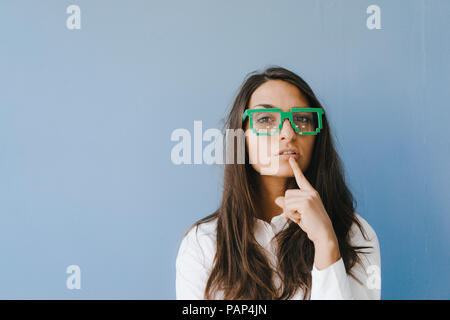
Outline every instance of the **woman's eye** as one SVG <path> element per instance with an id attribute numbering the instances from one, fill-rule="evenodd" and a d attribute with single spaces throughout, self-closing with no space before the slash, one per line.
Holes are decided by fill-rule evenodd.
<path id="1" fill-rule="evenodd" d="M 307 118 L 308 117 L 299 116 L 295 118 L 295 121 L 298 122 L 311 122 L 311 119 Z"/>
<path id="2" fill-rule="evenodd" d="M 261 123 L 265 123 L 273 121 L 272 120 L 270 117 L 266 116 L 264 117 L 260 117 L 257 121 Z"/>

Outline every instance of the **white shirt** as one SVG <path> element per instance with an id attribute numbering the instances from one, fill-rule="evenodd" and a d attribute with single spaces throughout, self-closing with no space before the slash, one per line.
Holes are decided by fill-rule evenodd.
<path id="1" fill-rule="evenodd" d="M 364 249 L 370 254 L 359 254 L 362 261 L 363 267 L 358 263 L 352 268 L 353 272 L 362 283 L 362 285 L 347 273 L 342 258 L 326 268 L 318 271 L 314 264 L 311 273 L 312 280 L 311 295 L 311 300 L 324 299 L 380 299 L 381 293 L 381 265 L 379 245 L 377 235 L 371 226 L 359 214 L 355 213 L 370 240 L 365 240 L 356 224 L 353 224 L 350 230 L 350 243 L 354 246 L 372 246 L 374 249 Z M 204 293 L 216 251 L 216 231 L 217 219 L 199 225 L 197 233 L 195 227 L 182 239 L 176 260 L 176 299 L 189 300 L 204 299 Z M 281 214 L 272 218 L 270 223 L 256 218 L 254 233 L 256 240 L 266 251 L 267 256 L 274 269 L 276 265 L 276 251 L 274 237 L 278 232 L 288 226 L 288 218 Z M 299 287 L 292 300 L 303 300 L 303 293 Z M 278 288 L 281 288 L 281 281 L 275 272 L 274 280 Z M 215 299 L 223 299 L 223 292 L 216 293 Z"/>

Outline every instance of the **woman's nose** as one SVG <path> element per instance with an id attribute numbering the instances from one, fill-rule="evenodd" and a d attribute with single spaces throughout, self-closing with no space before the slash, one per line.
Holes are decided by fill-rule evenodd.
<path id="1" fill-rule="evenodd" d="M 289 140 L 295 137 L 295 132 L 292 127 L 290 122 L 289 119 L 284 119 L 280 134 L 280 138 L 283 139 L 287 139 Z"/>

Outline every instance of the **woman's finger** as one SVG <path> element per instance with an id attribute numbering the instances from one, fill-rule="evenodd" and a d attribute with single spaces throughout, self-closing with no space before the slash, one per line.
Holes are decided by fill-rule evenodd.
<path id="1" fill-rule="evenodd" d="M 305 199 L 295 199 L 297 200 L 289 201 L 285 201 L 284 204 L 285 209 L 289 211 L 297 211 L 301 212 L 303 208 L 303 210 L 304 210 L 309 207 L 307 203 L 305 203 Z"/>
<path id="2" fill-rule="evenodd" d="M 299 212 L 290 210 L 287 210 L 285 213 L 289 219 L 290 219 L 297 223 L 297 224 L 300 223 L 301 219 L 301 214 Z"/>
<path id="3" fill-rule="evenodd" d="M 275 203 L 284 210 L 285 206 L 285 198 L 281 196 L 279 198 L 278 196 L 275 200 Z"/>
<path id="4" fill-rule="evenodd" d="M 294 159 L 293 157 L 289 157 L 289 162 L 293 171 L 295 178 L 296 181 L 300 189 L 307 190 L 314 190 L 314 189 L 302 172 L 298 164 Z"/>

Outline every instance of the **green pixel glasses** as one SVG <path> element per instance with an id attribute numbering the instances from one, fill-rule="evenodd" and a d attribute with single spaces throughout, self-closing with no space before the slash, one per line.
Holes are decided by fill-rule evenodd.
<path id="1" fill-rule="evenodd" d="M 243 120 L 244 122 L 248 115 L 250 128 L 256 135 L 273 135 L 281 129 L 285 119 L 288 119 L 295 132 L 302 135 L 315 135 L 319 133 L 322 128 L 322 116 L 324 112 L 322 108 L 294 107 L 290 111 L 284 112 L 277 108 L 251 109 L 246 109 L 243 115 Z"/>

